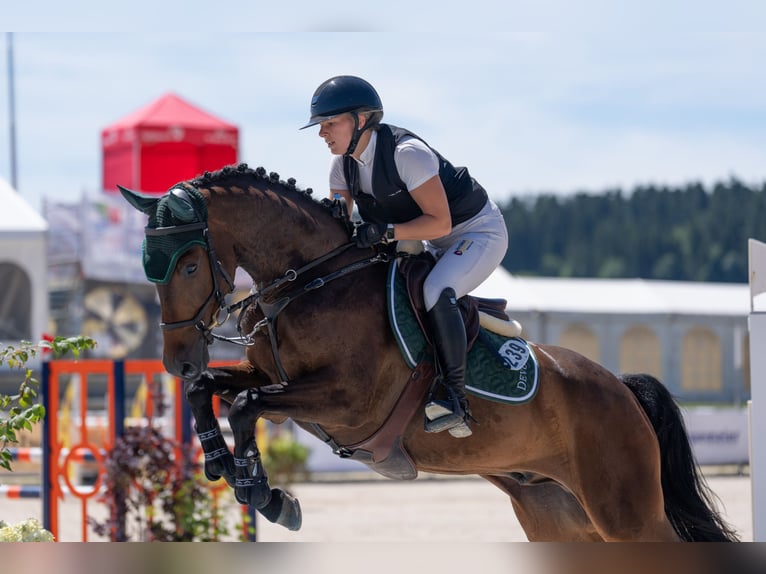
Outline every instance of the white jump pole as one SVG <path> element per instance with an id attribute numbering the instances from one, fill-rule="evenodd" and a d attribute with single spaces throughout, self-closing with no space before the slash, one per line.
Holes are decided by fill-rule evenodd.
<path id="1" fill-rule="evenodd" d="M 749 407 L 750 431 L 750 467 L 752 491 L 753 541 L 758 542 L 766 542 L 766 244 L 750 238 L 748 242 L 749 264 L 749 276 L 751 307 L 748 324 L 750 337 L 750 368 L 751 398 Z"/>

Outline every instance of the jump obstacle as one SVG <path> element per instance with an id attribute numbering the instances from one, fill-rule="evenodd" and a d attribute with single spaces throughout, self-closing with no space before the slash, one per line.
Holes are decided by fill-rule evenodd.
<path id="1" fill-rule="evenodd" d="M 125 431 L 125 398 L 126 380 L 130 377 L 138 377 L 145 381 L 167 380 L 169 384 L 168 406 L 172 412 L 172 440 L 179 461 L 182 446 L 193 444 L 192 421 L 190 411 L 183 395 L 181 381 L 167 375 L 160 360 L 55 360 L 42 363 L 41 396 L 46 412 L 42 429 L 42 447 L 12 449 L 12 459 L 21 462 L 42 462 L 42 479 L 40 485 L 10 485 L 0 488 L 0 498 L 43 498 L 43 525 L 59 541 L 60 503 L 65 496 L 80 499 L 81 541 L 88 541 L 88 505 L 103 504 L 97 500 L 103 494 L 106 456 L 117 440 Z M 88 409 L 88 384 L 97 378 L 106 383 L 105 390 L 106 415 L 100 419 L 106 426 L 106 433 L 99 437 Z M 64 443 L 61 401 L 63 385 L 75 386 L 75 404 L 65 418 L 79 430 L 77 437 L 66 437 L 68 445 Z M 98 472 L 94 484 L 85 486 L 73 484 L 71 466 L 76 463 L 97 464 Z M 243 506 L 253 528 L 242 527 L 244 538 L 255 540 L 255 513 Z M 151 421 L 155 410 L 154 397 L 147 394 L 144 415 Z M 220 486 L 211 485 L 214 495 L 226 486 L 225 482 Z M 217 414 L 220 403 L 216 399 L 213 406 Z"/>
<path id="2" fill-rule="evenodd" d="M 751 307 L 748 324 L 750 337 L 751 400 L 749 405 L 750 435 L 750 470 L 752 493 L 753 542 L 766 542 L 766 354 L 764 350 L 766 346 L 766 244 L 750 239 L 748 243 L 749 261 L 749 276 Z"/>
<path id="3" fill-rule="evenodd" d="M 43 494 L 43 489 L 41 485 L 16 484 L 7 485 L 0 484 L 0 498 L 16 499 L 23 498 L 41 498 Z M 40 447 L 20 447 L 18 448 L 10 448 L 11 461 L 25 463 L 33 463 L 41 466 L 43 462 L 43 449 Z M 90 452 L 79 451 L 71 454 L 69 449 L 65 448 L 61 450 L 61 454 L 68 463 L 91 464 L 97 463 L 96 457 Z M 81 492 L 86 492 L 90 489 L 77 486 L 75 489 Z M 62 494 L 65 495 L 71 494 L 68 489 L 62 487 Z M 103 457 L 106 453 L 102 448 L 100 453 Z"/>

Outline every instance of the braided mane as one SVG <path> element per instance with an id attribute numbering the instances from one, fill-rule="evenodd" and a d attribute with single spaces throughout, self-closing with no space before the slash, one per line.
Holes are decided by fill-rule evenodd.
<path id="1" fill-rule="evenodd" d="M 264 167 L 258 167 L 255 169 L 250 168 L 247 163 L 240 163 L 237 165 L 228 165 L 216 171 L 210 172 L 206 171 L 203 175 L 196 177 L 188 182 L 195 187 L 206 187 L 220 184 L 221 180 L 246 175 L 260 179 L 271 184 L 277 184 L 291 191 L 296 192 L 324 206 L 324 202 L 317 202 L 312 198 L 313 188 L 300 189 L 297 185 L 295 178 L 290 178 L 286 181 L 281 179 L 278 173 L 274 172 L 268 172 Z"/>
<path id="2" fill-rule="evenodd" d="M 312 197 L 312 188 L 300 189 L 293 177 L 283 181 L 277 172 L 268 172 L 264 167 L 250 168 L 247 163 L 241 163 L 237 165 L 230 165 L 213 172 L 206 172 L 202 175 L 188 181 L 195 189 L 219 186 L 224 187 L 243 177 L 258 180 L 271 186 L 279 186 L 285 191 L 298 194 L 301 198 L 308 201 L 311 205 L 319 207 L 325 212 L 330 214 L 334 220 L 342 226 L 348 237 L 351 237 L 354 231 L 354 226 L 349 216 L 343 216 L 339 210 L 337 203 L 332 201 L 328 198 L 323 198 L 318 201 Z"/>

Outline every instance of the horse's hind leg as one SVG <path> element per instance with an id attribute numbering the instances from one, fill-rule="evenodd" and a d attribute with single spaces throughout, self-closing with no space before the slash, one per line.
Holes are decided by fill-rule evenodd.
<path id="1" fill-rule="evenodd" d="M 556 541 L 567 542 L 590 541 L 603 541 L 577 499 L 567 490 L 557 483 L 544 477 L 520 474 L 517 479 L 512 475 L 483 475 L 481 476 L 508 494 L 518 520 L 529 541 Z"/>
<path id="2" fill-rule="evenodd" d="M 258 392 L 254 389 L 247 389 L 240 392 L 232 403 L 229 412 L 229 421 L 234 437 L 234 463 L 236 470 L 234 490 L 235 496 L 240 503 L 249 505 L 255 508 L 268 520 L 286 527 L 290 530 L 300 530 L 302 519 L 300 507 L 298 500 L 280 489 L 270 489 L 267 475 L 261 461 L 260 453 L 255 440 L 255 425 L 262 411 L 258 398 Z"/>
<path id="3" fill-rule="evenodd" d="M 580 457 L 573 457 L 574 465 L 567 485 L 577 496 L 587 514 L 602 537 L 607 541 L 640 541 L 663 542 L 679 541 L 679 537 L 665 514 L 663 493 L 661 484 L 659 448 L 647 421 L 647 432 L 641 432 L 641 425 L 631 421 L 624 412 L 622 419 L 611 424 L 605 423 L 604 428 L 613 429 L 606 440 L 591 436 L 580 436 L 578 443 L 590 446 L 580 450 Z"/>
<path id="4" fill-rule="evenodd" d="M 626 542 L 637 541 L 660 542 L 672 542 L 681 541 L 665 514 L 659 476 L 653 481 L 638 470 L 634 472 L 624 472 L 620 475 L 612 477 L 602 489 L 586 488 L 585 484 L 595 485 L 596 478 L 592 476 L 584 478 L 579 488 L 583 506 L 601 535 L 608 541 Z M 628 469 L 630 463 L 626 461 L 622 464 Z"/>

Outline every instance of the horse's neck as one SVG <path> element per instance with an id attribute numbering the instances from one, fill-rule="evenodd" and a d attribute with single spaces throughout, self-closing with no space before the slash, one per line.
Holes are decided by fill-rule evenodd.
<path id="1" fill-rule="evenodd" d="M 348 239 L 342 229 L 321 206 L 314 204 L 313 200 L 302 197 L 297 193 L 286 191 L 282 194 L 268 190 L 249 194 L 233 196 L 223 196 L 208 208 L 210 221 L 223 228 L 230 235 L 237 266 L 241 267 L 258 283 L 268 282 L 283 275 L 290 269 L 296 269 L 332 250 Z"/>

